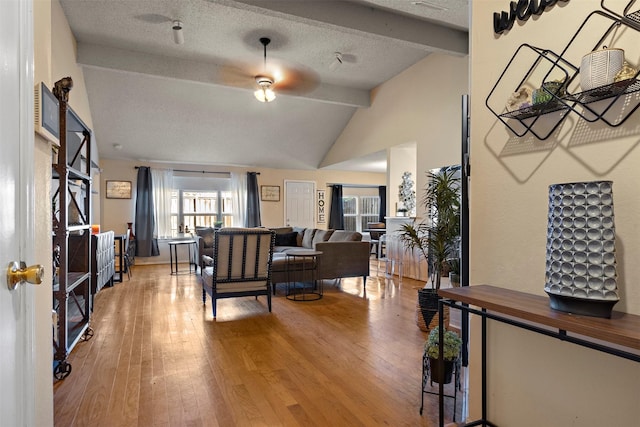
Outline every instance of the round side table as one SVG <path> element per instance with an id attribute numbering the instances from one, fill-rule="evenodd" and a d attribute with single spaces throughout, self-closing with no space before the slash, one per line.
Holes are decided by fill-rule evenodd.
<path id="1" fill-rule="evenodd" d="M 292 250 L 287 252 L 287 279 L 286 298 L 295 301 L 314 301 L 323 298 L 323 284 L 322 280 L 318 280 L 320 268 L 320 259 L 321 251 L 309 250 Z"/>

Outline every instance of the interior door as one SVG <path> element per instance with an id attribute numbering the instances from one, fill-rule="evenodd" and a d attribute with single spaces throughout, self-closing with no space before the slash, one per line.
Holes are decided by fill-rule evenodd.
<path id="1" fill-rule="evenodd" d="M 34 141 L 33 118 L 33 55 L 31 1 L 13 0 L 2 0 L 0 4 L 0 123 L 0 208 L 0 257 L 2 268 L 0 284 L 0 407 L 1 425 L 20 426 L 34 425 L 34 410 L 35 393 L 33 384 L 34 360 L 35 356 L 31 350 L 33 342 L 33 285 L 18 285 L 15 290 L 9 290 L 6 279 L 8 263 L 15 261 L 33 261 L 33 239 L 27 236 L 33 232 L 33 212 L 28 216 L 29 197 L 33 197 L 33 179 L 28 179 L 29 174 L 33 175 L 33 147 Z"/>
<path id="2" fill-rule="evenodd" d="M 291 181 L 285 180 L 285 225 L 290 226 L 309 228 L 315 228 L 315 182 L 311 181 Z"/>

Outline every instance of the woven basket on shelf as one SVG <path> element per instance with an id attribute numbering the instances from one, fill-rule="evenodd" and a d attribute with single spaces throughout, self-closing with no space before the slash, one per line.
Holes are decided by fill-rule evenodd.
<path id="1" fill-rule="evenodd" d="M 613 48 L 606 48 L 606 45 L 603 49 L 591 52 L 582 58 L 580 69 L 580 84 L 583 91 L 586 91 L 613 83 L 618 72 L 622 69 L 624 61 L 624 50 Z"/>
<path id="2" fill-rule="evenodd" d="M 439 325 L 438 300 L 437 291 L 433 289 L 420 289 L 418 292 L 418 297 L 416 305 L 416 323 L 421 331 L 428 332 Z M 443 315 L 445 329 L 449 327 L 449 306 L 444 306 Z"/>

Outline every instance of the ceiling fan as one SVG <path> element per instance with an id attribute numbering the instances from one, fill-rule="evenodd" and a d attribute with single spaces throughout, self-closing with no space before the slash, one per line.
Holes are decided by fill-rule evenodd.
<path id="1" fill-rule="evenodd" d="M 278 93 L 297 95 L 311 91 L 317 86 L 319 79 L 316 73 L 306 67 L 296 64 L 286 63 L 272 59 L 267 60 L 267 47 L 271 43 L 271 39 L 267 37 L 260 37 L 259 41 L 263 49 L 263 63 L 258 67 L 254 64 L 237 64 L 223 67 L 221 72 L 223 81 L 231 86 L 254 89 L 254 95 L 259 102 L 272 102 Z"/>

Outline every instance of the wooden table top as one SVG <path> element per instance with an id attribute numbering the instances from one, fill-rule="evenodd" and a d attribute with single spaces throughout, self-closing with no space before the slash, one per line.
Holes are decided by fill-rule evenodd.
<path id="1" fill-rule="evenodd" d="M 441 289 L 437 292 L 444 298 L 484 308 L 490 311 L 559 329 L 634 349 L 640 350 L 640 316 L 614 311 L 610 319 L 576 315 L 562 312 L 551 309 L 547 297 L 489 285 L 476 285 L 465 287 Z"/>

